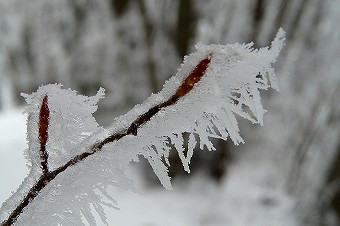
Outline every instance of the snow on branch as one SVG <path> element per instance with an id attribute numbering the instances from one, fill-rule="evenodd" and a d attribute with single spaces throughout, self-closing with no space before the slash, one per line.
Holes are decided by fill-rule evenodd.
<path id="1" fill-rule="evenodd" d="M 24 96 L 28 104 L 26 111 L 28 115 L 28 136 L 29 148 L 26 152 L 30 165 L 30 173 L 16 192 L 2 206 L 0 210 L 1 225 L 83 225 L 83 218 L 91 225 L 96 225 L 92 212 L 93 208 L 106 224 L 106 219 L 103 206 L 118 207 L 115 201 L 108 191 L 109 187 L 118 187 L 131 188 L 131 183 L 123 174 L 131 161 L 138 161 L 138 156 L 144 156 L 149 162 L 164 188 L 172 189 L 168 169 L 169 163 L 168 159 L 171 146 L 175 147 L 186 171 L 190 172 L 189 166 L 194 148 L 198 145 L 203 149 L 214 150 L 210 137 L 225 139 L 229 137 L 237 145 L 244 142 L 240 135 L 236 116 L 247 119 L 253 123 L 263 124 L 263 116 L 265 112 L 262 106 L 259 91 L 271 87 L 278 89 L 277 81 L 272 65 L 276 60 L 283 46 L 285 33 L 281 28 L 271 46 L 255 50 L 251 44 L 213 45 L 208 46 L 200 44 L 196 46 L 197 52 L 185 57 L 184 62 L 176 75 L 167 81 L 159 93 L 151 95 L 144 103 L 136 106 L 126 114 L 115 119 L 109 128 L 100 128 L 92 115 L 97 109 L 97 103 L 104 95 L 104 89 L 100 89 L 95 97 L 79 96 L 75 91 L 62 89 L 62 85 L 53 85 L 41 86 L 36 93 Z M 183 133 L 189 133 L 188 148 L 183 146 Z"/>

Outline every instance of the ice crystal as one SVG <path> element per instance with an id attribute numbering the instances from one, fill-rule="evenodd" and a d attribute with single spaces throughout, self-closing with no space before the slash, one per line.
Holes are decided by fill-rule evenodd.
<path id="1" fill-rule="evenodd" d="M 209 138 L 213 137 L 226 140 L 229 136 L 235 145 L 244 142 L 239 132 L 237 117 L 241 117 L 258 124 L 262 125 L 265 111 L 261 105 L 260 91 L 271 87 L 278 89 L 277 80 L 272 66 L 283 46 L 285 32 L 280 29 L 271 46 L 255 50 L 250 44 L 212 45 L 196 45 L 197 52 L 185 57 L 182 65 L 177 74 L 167 81 L 160 92 L 152 95 L 143 103 L 136 106 L 126 114 L 115 119 L 110 127 L 106 128 L 99 127 L 92 115 L 97 108 L 96 104 L 104 95 L 104 90 L 100 89 L 97 95 L 91 98 L 79 95 L 74 91 L 62 89 L 60 85 L 49 85 L 40 87 L 36 93 L 25 95 L 28 106 L 26 110 L 28 114 L 28 136 L 29 148 L 27 155 L 31 163 L 31 172 L 19 189 L 1 208 L 1 219 L 6 219 L 35 184 L 51 174 L 53 178 L 32 198 L 16 220 L 15 225 L 83 225 L 82 218 L 90 225 L 97 225 L 91 211 L 96 211 L 105 224 L 104 206 L 117 207 L 116 202 L 108 191 L 109 187 L 121 187 L 130 188 L 130 181 L 126 179 L 124 173 L 130 161 L 138 161 L 139 156 L 144 156 L 149 162 L 164 188 L 172 189 L 168 173 L 170 148 L 175 147 L 186 171 L 190 172 L 190 160 L 193 155 L 194 148 L 198 146 L 202 149 L 215 150 Z M 41 110 L 45 102 L 45 110 L 48 117 L 48 137 L 46 145 L 46 151 L 42 150 L 42 137 L 39 141 L 39 130 L 42 118 Z M 47 155 L 47 173 L 42 171 L 43 162 L 41 153 Z M 188 134 L 188 145 L 184 145 L 183 134 Z"/>

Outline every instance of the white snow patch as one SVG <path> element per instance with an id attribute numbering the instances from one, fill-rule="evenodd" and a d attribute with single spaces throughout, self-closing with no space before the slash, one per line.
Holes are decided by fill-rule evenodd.
<path id="1" fill-rule="evenodd" d="M 26 115 L 22 114 L 22 109 L 7 110 L 9 111 L 0 112 L 0 180 L 0 203 L 6 200 L 19 186 L 28 173 L 28 169 L 26 166 L 26 160 L 23 155 L 24 151 L 28 146 L 26 142 Z"/>

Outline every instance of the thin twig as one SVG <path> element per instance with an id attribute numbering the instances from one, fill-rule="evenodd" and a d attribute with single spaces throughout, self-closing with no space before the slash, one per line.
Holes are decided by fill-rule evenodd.
<path id="1" fill-rule="evenodd" d="M 39 139 L 41 147 L 40 151 L 40 155 L 42 162 L 43 173 L 39 179 L 20 203 L 17 207 L 10 215 L 7 220 L 1 223 L 1 226 L 10 226 L 15 222 L 23 211 L 35 197 L 37 197 L 41 190 L 58 175 L 69 167 L 78 163 L 97 152 L 101 150 L 103 146 L 114 141 L 116 141 L 128 135 L 137 135 L 138 128 L 149 121 L 156 114 L 162 109 L 174 104 L 182 97 L 191 91 L 195 84 L 200 81 L 211 61 L 211 53 L 205 59 L 201 60 L 176 91 L 176 93 L 166 101 L 151 108 L 143 114 L 137 117 L 125 131 L 121 133 L 116 133 L 93 145 L 89 152 L 85 152 L 74 157 L 62 166 L 53 171 L 48 171 L 48 154 L 46 150 L 46 144 L 48 137 L 48 132 L 47 132 L 49 120 L 48 98 L 46 94 L 43 99 L 39 117 Z"/>

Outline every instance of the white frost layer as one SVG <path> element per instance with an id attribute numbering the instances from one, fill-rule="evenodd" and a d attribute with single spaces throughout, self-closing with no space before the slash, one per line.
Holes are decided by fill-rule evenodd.
<path id="1" fill-rule="evenodd" d="M 96 102 L 104 95 L 102 90 L 93 98 L 82 97 L 69 90 L 63 90 L 57 85 L 42 86 L 36 93 L 26 98 L 30 106 L 27 111 L 32 117 L 28 118 L 29 146 L 28 155 L 32 163 L 31 173 L 17 193 L 1 207 L 1 219 L 5 219 L 7 215 L 21 199 L 27 190 L 38 178 L 40 165 L 38 152 L 39 148 L 37 137 L 37 118 L 43 96 L 48 94 L 51 117 L 50 118 L 49 139 L 47 143 L 47 150 L 51 158 L 52 169 L 64 163 L 69 157 L 87 150 L 96 141 L 104 139 L 109 135 L 126 130 L 135 119 L 152 107 L 169 99 L 184 80 L 201 60 L 211 56 L 211 62 L 200 82 L 194 87 L 192 91 L 182 98 L 175 104 L 161 110 L 149 121 L 139 128 L 137 136 L 129 135 L 117 141 L 104 146 L 102 150 L 76 165 L 68 168 L 47 185 L 42 191 L 29 205 L 20 216 L 16 225 L 52 225 L 63 224 L 82 225 L 82 217 L 91 225 L 97 225 L 91 211 L 92 207 L 105 223 L 104 205 L 115 207 L 115 200 L 108 193 L 107 188 L 120 186 L 128 188 L 130 183 L 125 177 L 124 172 L 131 161 L 138 160 L 138 156 L 142 155 L 148 159 L 156 174 L 165 188 L 171 189 L 171 183 L 167 171 L 167 159 L 170 148 L 170 143 L 175 146 L 183 163 L 185 170 L 189 171 L 190 159 L 197 140 L 201 148 L 205 147 L 209 150 L 215 150 L 208 138 L 213 137 L 224 139 L 231 138 L 236 145 L 244 141 L 240 135 L 236 115 L 262 125 L 265 111 L 262 106 L 259 91 L 270 87 L 277 88 L 276 78 L 272 65 L 275 61 L 283 45 L 284 37 L 284 32 L 280 29 L 270 48 L 253 49 L 252 44 L 214 45 L 197 45 L 197 52 L 186 57 L 182 66 L 176 75 L 165 84 L 162 91 L 153 95 L 142 104 L 136 106 L 125 115 L 115 119 L 111 127 L 107 129 L 98 128 L 96 123 L 92 117 L 92 113 L 96 110 Z M 185 157 L 182 133 L 189 133 L 189 150 Z M 103 196 L 110 200 L 109 204 L 103 200 Z M 76 137 L 68 139 L 69 134 Z"/>
<path id="2" fill-rule="evenodd" d="M 152 189 L 148 187 L 142 191 L 143 195 L 119 190 L 111 191 L 118 200 L 120 211 L 109 210 L 107 221 L 109 225 L 140 226 L 150 225 L 161 226 L 209 226 L 213 225 L 254 226 L 276 225 L 285 226 L 299 226 L 292 210 L 294 205 L 288 197 L 283 194 L 266 189 L 263 185 L 254 183 L 258 177 L 263 175 L 263 171 L 268 172 L 272 171 L 271 166 L 261 161 L 261 167 L 255 166 L 244 158 L 242 163 L 231 165 L 226 182 L 216 187 L 208 180 L 200 175 L 191 178 L 190 181 L 174 181 L 174 191 L 168 192 L 161 189 Z M 0 203 L 10 196 L 10 189 L 15 189 L 26 175 L 25 161 L 22 155 L 22 151 L 25 147 L 25 141 L 26 129 L 24 125 L 25 119 L 20 110 L 0 114 L 0 133 L 5 139 L 0 139 L 0 182 Z M 138 179 L 138 169 L 130 169 L 132 175 Z M 266 204 L 261 200 L 267 200 L 272 199 Z M 17 133 L 7 133 L 11 130 Z M 23 168 L 18 168 L 21 162 Z M 253 172 L 250 176 L 249 172 Z"/>
<path id="3" fill-rule="evenodd" d="M 98 124 L 92 115 L 97 109 L 97 102 L 104 97 L 104 89 L 102 88 L 99 90 L 96 96 L 90 97 L 79 95 L 76 92 L 69 89 L 62 89 L 62 85 L 58 84 L 52 84 L 39 87 L 38 91 L 30 95 L 22 94 L 26 99 L 28 105 L 24 111 L 29 114 L 28 127 L 28 140 L 30 148 L 29 147 L 28 153 L 33 165 L 40 165 L 38 133 L 39 113 L 44 95 L 48 98 L 47 102 L 49 110 L 48 140 L 47 144 L 47 148 L 49 155 L 49 169 L 52 170 L 66 163 L 72 157 L 81 153 L 81 150 L 77 149 L 79 145 L 84 139 L 98 130 Z"/>
<path id="4" fill-rule="evenodd" d="M 215 150 L 208 138 L 211 137 L 225 139 L 229 136 L 236 145 L 244 142 L 240 135 L 236 115 L 240 116 L 254 123 L 263 124 L 263 116 L 265 112 L 262 106 L 259 91 L 271 87 L 278 88 L 277 81 L 272 65 L 276 60 L 278 54 L 283 46 L 284 32 L 280 30 L 273 42 L 271 48 L 253 49 L 252 44 L 216 45 L 197 45 L 197 52 L 186 57 L 176 76 L 172 77 L 164 86 L 162 91 L 153 95 L 141 105 L 137 106 L 127 114 L 117 118 L 111 128 L 112 133 L 117 132 L 116 128 L 126 128 L 137 117 L 151 107 L 163 102 L 170 97 L 185 78 L 201 60 L 211 55 L 211 62 L 204 76 L 191 92 L 179 100 L 177 104 L 165 108 L 139 129 L 137 136 L 129 136 L 113 144 L 109 144 L 107 148 L 115 151 L 125 153 L 130 152 L 144 155 L 149 161 L 164 187 L 171 190 L 170 179 L 167 174 L 167 168 L 162 159 L 166 162 L 170 149 L 169 141 L 175 146 L 183 163 L 185 170 L 189 171 L 190 160 L 195 143 L 193 136 L 189 140 L 188 156 L 184 156 L 184 151 L 182 134 L 185 132 L 193 134 L 198 138 L 201 150 L 205 147 L 209 150 Z M 104 152 L 109 156 L 113 152 Z M 258 76 L 259 72 L 263 76 Z"/>

